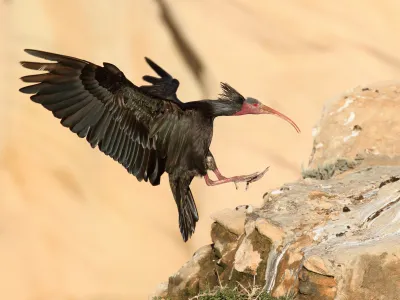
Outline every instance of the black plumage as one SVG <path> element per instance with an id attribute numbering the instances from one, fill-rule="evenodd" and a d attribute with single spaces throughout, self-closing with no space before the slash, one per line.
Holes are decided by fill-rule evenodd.
<path id="1" fill-rule="evenodd" d="M 227 182 L 252 181 L 258 180 L 265 173 L 256 173 L 252 175 L 227 178 L 220 174 L 209 148 L 211 142 L 214 117 L 218 116 L 239 115 L 250 113 L 277 113 L 252 98 L 246 99 L 228 84 L 222 83 L 223 95 L 217 100 L 203 100 L 184 103 L 179 100 L 176 94 L 180 82 L 146 57 L 147 64 L 160 76 L 156 77 L 147 75 L 142 78 L 151 85 L 135 86 L 117 67 L 109 63 L 99 66 L 87 61 L 68 56 L 35 50 L 24 50 L 29 54 L 52 62 L 20 62 L 25 68 L 47 72 L 40 74 L 21 77 L 24 82 L 32 84 L 19 89 L 22 93 L 32 94 L 31 99 L 53 113 L 60 121 L 62 125 L 90 143 L 91 147 L 98 149 L 118 162 L 139 180 L 155 185 L 160 184 L 160 179 L 164 172 L 168 173 L 170 185 L 178 209 L 180 231 L 185 242 L 193 233 L 199 217 L 195 202 L 189 186 L 195 176 L 204 176 L 208 185 L 213 185 Z M 213 171 L 218 177 L 218 181 L 211 181 L 207 175 L 207 170 Z M 255 112 L 262 107 L 264 112 Z"/>

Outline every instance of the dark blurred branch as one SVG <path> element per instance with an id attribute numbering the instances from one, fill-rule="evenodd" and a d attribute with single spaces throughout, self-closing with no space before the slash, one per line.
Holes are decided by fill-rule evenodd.
<path id="1" fill-rule="evenodd" d="M 182 57 L 192 73 L 193 73 L 199 84 L 203 94 L 206 95 L 207 91 L 206 85 L 204 79 L 204 65 L 200 58 L 195 51 L 188 40 L 184 36 L 177 23 L 167 3 L 163 0 L 155 0 L 159 6 L 161 13 L 161 17 L 167 29 L 170 33 L 175 44 Z"/>
<path id="2" fill-rule="evenodd" d="M 373 56 L 382 62 L 392 67 L 398 68 L 399 70 L 400 66 L 400 60 L 396 57 L 384 52 L 384 51 L 373 46 L 365 45 L 360 45 L 359 47 L 369 54 Z"/>

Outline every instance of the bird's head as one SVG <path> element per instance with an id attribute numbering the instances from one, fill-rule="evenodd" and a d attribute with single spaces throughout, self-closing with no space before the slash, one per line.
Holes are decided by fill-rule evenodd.
<path id="1" fill-rule="evenodd" d="M 251 114 L 270 114 L 275 115 L 285 120 L 291 124 L 295 129 L 297 132 L 301 132 L 299 128 L 295 122 L 285 115 L 261 103 L 261 102 L 256 99 L 251 97 L 247 97 L 243 102 L 241 109 L 233 115 L 236 116 Z"/>
<path id="2" fill-rule="evenodd" d="M 301 132 L 299 128 L 295 122 L 285 115 L 263 104 L 255 98 L 249 97 L 246 98 L 244 97 L 227 83 L 220 83 L 223 91 L 219 98 L 229 102 L 231 107 L 229 115 L 234 116 L 246 115 L 251 114 L 270 114 L 275 115 L 287 121 L 294 127 L 297 132 Z"/>

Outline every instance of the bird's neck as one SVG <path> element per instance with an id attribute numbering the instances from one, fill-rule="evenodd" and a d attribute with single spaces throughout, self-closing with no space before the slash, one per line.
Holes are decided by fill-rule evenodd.
<path id="1" fill-rule="evenodd" d="M 187 108 L 200 110 L 205 116 L 213 118 L 221 116 L 231 116 L 241 110 L 241 106 L 232 101 L 228 100 L 220 100 L 222 99 L 214 100 L 210 100 L 206 99 L 208 100 L 203 100 L 190 102 L 186 102 L 185 105 Z"/>

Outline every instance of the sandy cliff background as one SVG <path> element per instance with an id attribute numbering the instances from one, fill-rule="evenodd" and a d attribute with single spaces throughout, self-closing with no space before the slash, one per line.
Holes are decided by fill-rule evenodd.
<path id="1" fill-rule="evenodd" d="M 376 81 L 400 78 L 400 1 L 347 1 L 339 5 L 337 1 L 197 0 L 152 1 L 62 0 L 1 0 L 0 8 L 0 298 L 18 300 L 61 299 L 96 299 L 110 295 L 115 299 L 145 299 L 158 283 L 165 280 L 189 259 L 195 249 L 209 241 L 210 214 L 214 211 L 243 204 L 260 205 L 265 189 L 299 177 L 301 165 L 306 165 L 312 145 L 311 131 L 320 114 L 324 101 L 353 86 Z M 139 182 L 116 163 L 61 126 L 50 113 L 17 91 L 22 85 L 18 78 L 28 73 L 17 62 L 31 59 L 22 48 L 33 48 L 72 55 L 100 64 L 105 61 L 115 64 L 135 83 L 141 84 L 141 76 L 151 71 L 142 57 L 149 56 L 181 81 L 178 97 L 186 101 L 207 97 L 215 98 L 220 91 L 219 82 L 226 81 L 245 95 L 254 97 L 293 118 L 303 131 L 299 136 L 288 124 L 277 118 L 266 116 L 248 116 L 217 119 L 211 148 L 220 168 L 227 176 L 251 173 L 270 165 L 270 172 L 245 193 L 243 184 L 238 190 L 231 184 L 208 188 L 202 179 L 195 179 L 192 187 L 201 216 L 194 236 L 187 244 L 183 243 L 178 230 L 177 211 L 165 176 L 158 188 Z"/>

